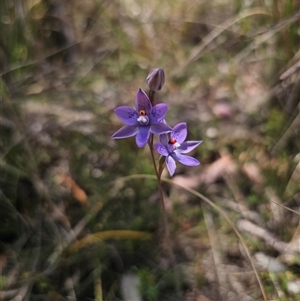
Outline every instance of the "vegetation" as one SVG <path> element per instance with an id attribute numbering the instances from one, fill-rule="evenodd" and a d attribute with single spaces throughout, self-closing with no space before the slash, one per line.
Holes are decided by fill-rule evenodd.
<path id="1" fill-rule="evenodd" d="M 300 196 L 300 102 L 299 2 L 294 0 L 252 1 L 185 1 L 179 0 L 151 1 L 137 0 L 109 1 L 3 0 L 0 11 L 1 21 L 0 52 L 1 91 L 0 262 L 0 300 L 137 300 L 154 301 L 188 300 L 202 301 L 225 300 L 300 300 L 300 225 L 299 218 Z M 147 148 L 137 149 L 134 138 L 113 141 L 111 137 L 122 125 L 112 110 L 119 105 L 132 105 L 138 88 L 147 89 L 146 76 L 154 66 L 165 69 L 166 79 L 164 88 L 158 95 L 158 101 L 169 104 L 168 121 L 171 126 L 186 120 L 189 131 L 189 140 L 204 140 L 192 154 L 202 165 L 191 168 L 178 164 L 175 175 L 170 181 L 165 170 L 163 186 L 175 264 L 171 259 L 162 244 L 163 219 L 153 169 Z"/>

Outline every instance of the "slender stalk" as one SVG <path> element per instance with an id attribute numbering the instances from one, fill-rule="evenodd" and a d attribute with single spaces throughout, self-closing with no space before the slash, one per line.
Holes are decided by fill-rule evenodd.
<path id="1" fill-rule="evenodd" d="M 155 105 L 155 91 L 151 90 L 149 90 L 148 96 L 153 106 Z"/>
<path id="2" fill-rule="evenodd" d="M 170 238 L 170 233 L 167 214 L 165 206 L 163 191 L 161 179 L 162 170 L 163 170 L 162 166 L 157 166 L 154 154 L 153 141 L 154 136 L 151 132 L 150 138 L 148 143 L 150 150 L 152 162 L 154 167 L 155 173 L 157 180 L 158 189 L 160 202 L 162 208 L 163 224 L 163 245 L 165 249 L 168 253 L 169 258 L 170 256 L 172 266 L 174 270 L 174 275 L 176 291 L 179 297 L 181 295 L 180 282 L 180 278 L 178 273 L 176 269 L 176 262 Z M 148 96 L 153 106 L 155 105 L 155 91 L 149 90 Z"/>
<path id="3" fill-rule="evenodd" d="M 157 180 L 159 195 L 159 197 L 163 213 L 163 230 L 165 239 L 167 244 L 170 245 L 170 233 L 169 229 L 167 215 L 164 200 L 162 185 L 160 178 L 161 176 L 159 173 L 155 159 L 154 155 L 153 146 L 153 135 L 152 133 L 149 142 L 149 146 L 152 160 L 156 176 Z"/>
<path id="4" fill-rule="evenodd" d="M 148 145 L 149 145 L 152 160 L 156 175 L 159 194 L 159 197 L 162 209 L 163 223 L 163 245 L 169 256 L 171 260 L 172 267 L 174 270 L 174 276 L 176 291 L 179 297 L 180 295 L 181 297 L 180 281 L 180 277 L 176 269 L 176 263 L 175 256 L 173 251 L 172 244 L 170 238 L 170 233 L 167 214 L 164 201 L 163 189 L 162 188 L 161 174 L 162 170 L 160 171 L 158 170 L 154 155 L 153 146 L 153 134 L 151 134 Z"/>
<path id="5" fill-rule="evenodd" d="M 154 135 L 152 134 L 151 133 L 150 138 L 148 143 L 150 150 L 151 156 L 157 180 L 159 195 L 159 197 L 161 205 L 163 212 L 163 226 L 164 238 L 167 245 L 170 245 L 170 234 L 168 224 L 167 215 L 164 202 L 163 191 L 160 179 L 161 175 L 161 173 L 158 169 L 154 155 L 153 146 L 153 141 Z M 154 91 L 150 89 L 148 95 L 151 102 L 154 107 L 155 104 L 155 91 Z"/>

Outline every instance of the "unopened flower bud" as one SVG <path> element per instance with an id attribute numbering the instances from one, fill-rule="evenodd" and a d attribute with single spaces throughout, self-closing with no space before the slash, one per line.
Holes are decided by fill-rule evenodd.
<path id="1" fill-rule="evenodd" d="M 147 77 L 146 81 L 151 91 L 160 91 L 162 88 L 164 84 L 165 80 L 165 74 L 163 69 L 161 68 L 153 68 L 149 73 Z"/>

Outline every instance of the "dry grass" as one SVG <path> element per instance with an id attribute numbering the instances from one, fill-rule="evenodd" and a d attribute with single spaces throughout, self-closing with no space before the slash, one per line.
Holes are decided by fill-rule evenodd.
<path id="1" fill-rule="evenodd" d="M 300 243 L 299 112 L 300 77 L 299 58 L 299 4 L 295 0 L 279 1 L 183 1 L 179 0 L 155 1 L 69 1 L 39 0 L 13 1 L 5 0 L 1 12 L 0 63 L 1 81 L 1 167 L 0 236 L 1 300 L 120 300 L 125 298 L 120 284 L 131 279 L 135 297 L 148 301 L 161 300 L 298 300 L 300 294 L 299 247 Z M 132 105 L 137 88 L 146 89 L 145 79 L 149 70 L 158 66 L 164 68 L 167 82 L 157 98 L 169 105 L 168 122 L 172 125 L 186 120 L 189 130 L 189 138 L 204 141 L 193 154 L 203 164 L 195 168 L 178 167 L 173 180 L 165 179 L 164 188 L 176 264 L 175 268 L 161 246 L 161 218 L 155 182 L 151 180 L 154 173 L 148 151 L 136 147 L 132 138 L 121 141 L 110 140 L 110 136 L 120 127 L 120 122 L 113 113 L 112 109 L 121 104 Z M 175 290 L 174 268 L 181 276 L 180 292 Z"/>

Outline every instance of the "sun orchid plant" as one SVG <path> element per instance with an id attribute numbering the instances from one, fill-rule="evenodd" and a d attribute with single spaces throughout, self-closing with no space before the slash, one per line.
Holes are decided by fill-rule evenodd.
<path id="1" fill-rule="evenodd" d="M 127 106 L 122 106 L 118 107 L 114 110 L 117 116 L 125 125 L 112 135 L 111 139 L 119 139 L 131 137 L 136 135 L 136 145 L 141 148 L 148 143 L 152 154 L 153 154 L 153 134 L 158 136 L 159 141 L 154 145 L 154 149 L 161 155 L 159 170 L 154 163 L 156 174 L 160 177 L 163 167 L 166 165 L 171 177 L 175 172 L 176 166 L 175 159 L 186 166 L 196 166 L 200 164 L 198 160 L 190 156 L 184 155 L 188 153 L 198 146 L 203 141 L 185 141 L 187 134 L 187 127 L 186 123 L 180 123 L 171 128 L 166 122 L 164 118 L 168 110 L 168 105 L 164 103 L 155 104 L 155 92 L 160 91 L 164 85 L 165 79 L 165 74 L 163 68 L 153 68 L 149 73 L 146 80 L 149 88 L 149 97 L 141 88 L 137 92 L 135 102 L 135 108 Z"/>
<path id="2" fill-rule="evenodd" d="M 160 199 L 163 211 L 163 220 L 165 240 L 170 255 L 174 262 L 174 254 L 170 246 L 169 231 L 166 211 L 164 201 L 164 195 L 161 182 L 161 177 L 164 167 L 167 166 L 170 176 L 174 175 L 176 168 L 176 160 L 182 164 L 189 166 L 196 166 L 201 163 L 195 158 L 185 155 L 197 147 L 203 141 L 185 141 L 187 134 L 187 124 L 183 122 L 176 125 L 173 128 L 166 123 L 165 116 L 168 110 L 168 105 L 164 103 L 156 104 L 155 94 L 162 89 L 165 81 L 165 74 L 163 68 L 153 68 L 149 73 L 146 79 L 149 89 L 148 95 L 141 88 L 137 91 L 134 108 L 129 106 L 123 106 L 117 107 L 114 111 L 118 118 L 126 124 L 111 136 L 112 139 L 121 139 L 136 136 L 136 143 L 139 148 L 143 147 L 148 143 L 157 180 Z M 156 163 L 154 150 L 160 155 L 159 164 Z M 154 135 L 158 135 L 158 142 L 154 144 Z"/>

